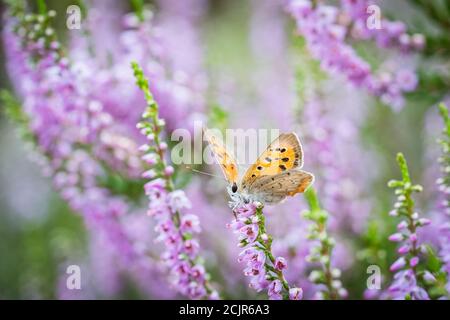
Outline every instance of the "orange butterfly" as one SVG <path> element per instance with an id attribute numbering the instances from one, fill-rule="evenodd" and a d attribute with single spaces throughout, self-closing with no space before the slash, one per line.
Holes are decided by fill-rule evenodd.
<path id="1" fill-rule="evenodd" d="M 236 160 L 227 151 L 220 139 L 213 135 L 211 130 L 204 130 L 204 136 L 209 143 L 216 160 L 221 167 L 223 174 L 230 185 L 227 189 L 232 200 L 231 204 L 234 209 L 243 202 L 248 203 L 251 201 L 259 201 L 266 204 L 276 204 L 282 201 L 288 196 L 294 196 L 295 194 L 304 192 L 314 181 L 314 176 L 310 173 L 299 169 L 303 166 L 303 151 L 298 136 L 294 133 L 285 133 L 276 138 L 258 158 L 254 164 L 248 168 L 242 179 L 238 182 L 239 176 L 238 169 Z"/>

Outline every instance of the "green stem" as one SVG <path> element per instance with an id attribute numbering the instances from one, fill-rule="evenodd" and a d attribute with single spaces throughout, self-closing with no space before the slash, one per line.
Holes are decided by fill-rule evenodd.
<path id="1" fill-rule="evenodd" d="M 273 238 L 266 233 L 265 223 L 265 219 L 264 215 L 262 211 L 262 207 L 256 209 L 256 215 L 258 218 L 258 222 L 259 232 L 256 241 L 261 245 L 266 256 L 270 261 L 273 266 L 275 266 L 275 262 L 276 260 L 272 253 L 272 244 Z M 285 300 L 289 300 L 289 291 L 290 287 L 281 270 L 278 270 L 270 265 L 266 264 L 265 266 L 266 270 L 269 270 L 276 275 L 277 278 L 282 284 L 284 291 L 282 295 Z M 261 236 L 265 234 L 268 238 L 266 242 L 263 240 Z"/>
<path id="2" fill-rule="evenodd" d="M 37 0 L 37 5 L 38 13 L 42 15 L 46 14 L 47 12 L 47 6 L 45 2 L 45 0 Z"/>

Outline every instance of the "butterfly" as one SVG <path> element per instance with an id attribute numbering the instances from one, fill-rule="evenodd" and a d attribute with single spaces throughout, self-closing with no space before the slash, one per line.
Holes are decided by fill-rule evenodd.
<path id="1" fill-rule="evenodd" d="M 204 137 L 208 142 L 215 158 L 222 170 L 223 174 L 229 185 L 227 189 L 231 199 L 230 206 L 234 209 L 243 203 L 258 201 L 265 204 L 276 204 L 281 202 L 289 196 L 293 196 L 306 190 L 314 182 L 314 177 L 311 173 L 301 170 L 303 163 L 303 152 L 301 144 L 297 135 L 293 132 L 280 134 L 257 159 L 255 163 L 249 167 L 240 180 L 237 163 L 235 159 L 226 149 L 222 141 L 209 130 L 204 128 Z"/>

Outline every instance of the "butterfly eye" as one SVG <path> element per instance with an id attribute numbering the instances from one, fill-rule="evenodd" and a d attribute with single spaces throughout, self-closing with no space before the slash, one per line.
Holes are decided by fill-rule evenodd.
<path id="1" fill-rule="evenodd" d="M 233 193 L 236 193 L 238 188 L 236 184 L 237 183 L 233 183 L 232 190 Z"/>

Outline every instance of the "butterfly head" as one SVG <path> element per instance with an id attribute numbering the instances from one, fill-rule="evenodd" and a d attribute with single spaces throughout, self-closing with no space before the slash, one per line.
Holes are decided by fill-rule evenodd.
<path id="1" fill-rule="evenodd" d="M 241 193 L 243 192 L 238 191 L 239 189 L 236 183 L 232 183 L 234 184 L 228 186 L 227 189 L 228 193 L 230 197 L 229 206 L 232 210 L 235 210 L 236 208 L 249 203 L 255 201 L 259 200 L 256 196 L 251 194 L 247 194 L 246 192 Z"/>

